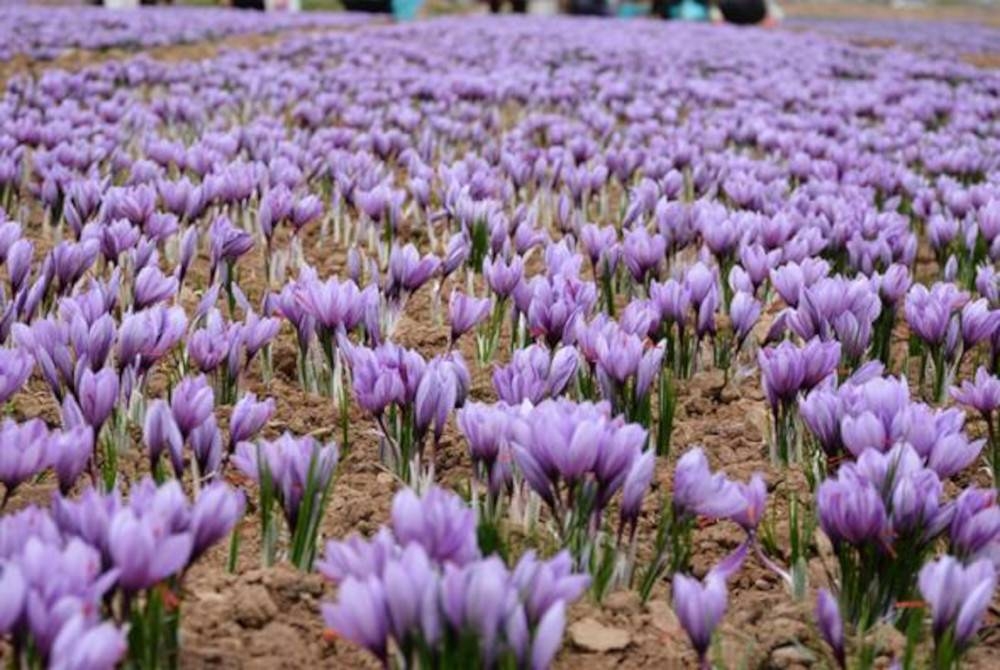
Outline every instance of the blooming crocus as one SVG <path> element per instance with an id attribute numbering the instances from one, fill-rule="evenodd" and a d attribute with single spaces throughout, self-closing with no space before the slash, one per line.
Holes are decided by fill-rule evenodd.
<path id="1" fill-rule="evenodd" d="M 561 645 L 566 622 L 566 604 L 562 601 L 558 601 L 548 609 L 538 623 L 531 649 L 531 670 L 540 670 L 550 667 Z"/>
<path id="2" fill-rule="evenodd" d="M 13 243 L 6 253 L 5 260 L 12 295 L 18 295 L 24 285 L 30 271 L 34 248 L 32 242 L 24 238 Z"/>
<path id="3" fill-rule="evenodd" d="M 60 431 L 53 431 L 46 446 L 48 463 L 55 471 L 61 492 L 66 493 L 70 490 L 78 478 L 85 470 L 94 452 L 94 433 L 92 427 L 88 425 L 79 425 Z"/>
<path id="4" fill-rule="evenodd" d="M 176 294 L 178 287 L 178 279 L 174 277 L 167 277 L 156 266 L 146 266 L 139 271 L 133 287 L 134 303 L 135 309 L 144 309 L 156 303 L 161 302 Z"/>
<path id="5" fill-rule="evenodd" d="M 1000 310 L 990 309 L 988 301 L 984 298 L 968 302 L 963 307 L 960 314 L 961 332 L 964 350 L 968 351 L 981 342 L 988 340 L 1000 327 Z"/>
<path id="6" fill-rule="evenodd" d="M 488 316 L 492 307 L 492 300 L 488 298 L 479 299 L 456 290 L 451 293 L 449 301 L 449 319 L 451 327 L 451 343 L 456 342 L 461 335 L 473 329 Z"/>
<path id="7" fill-rule="evenodd" d="M 116 372 L 109 368 L 104 368 L 95 374 L 88 366 L 78 373 L 76 383 L 76 396 L 82 414 L 94 429 L 95 433 L 98 433 L 119 400 L 119 378 Z"/>
<path id="8" fill-rule="evenodd" d="M 420 497 L 407 488 L 394 496 L 391 515 L 393 532 L 401 546 L 413 542 L 422 545 L 432 559 L 443 564 L 448 562 L 463 565 L 478 558 L 480 554 L 474 530 L 476 524 L 475 513 L 455 494 L 433 486 Z"/>
<path id="9" fill-rule="evenodd" d="M 243 494 L 222 482 L 216 482 L 201 490 L 191 509 L 191 530 L 193 538 L 191 561 L 195 560 L 209 548 L 228 534 L 244 515 L 245 501 Z"/>
<path id="10" fill-rule="evenodd" d="M 624 262 L 634 280 L 639 283 L 644 282 L 647 276 L 651 274 L 655 276 L 657 267 L 664 260 L 666 249 L 666 240 L 659 234 L 650 235 L 646 228 L 638 228 L 627 233 L 624 238 L 623 247 L 623 256 Z"/>
<path id="11" fill-rule="evenodd" d="M 736 337 L 737 347 L 741 345 L 754 327 L 759 319 L 762 307 L 760 302 L 750 294 L 741 291 L 734 294 L 730 306 L 730 316 L 734 333 Z"/>
<path id="12" fill-rule="evenodd" d="M 56 670 L 111 670 L 119 665 L 127 650 L 127 633 L 125 628 L 120 628 L 109 622 L 91 625 L 85 613 L 78 613 L 63 624 L 53 643 L 49 659 L 50 667 Z"/>
<path id="13" fill-rule="evenodd" d="M 996 564 L 997 549 L 1000 549 L 1000 508 L 996 504 L 996 489 L 981 489 L 970 487 L 962 492 L 955 501 L 949 531 L 952 552 L 964 559 L 984 557 L 992 557 Z"/>
<path id="14" fill-rule="evenodd" d="M 904 309 L 904 315 L 912 330 L 926 343 L 931 346 L 937 346 L 943 343 L 945 338 L 952 313 L 961 308 L 968 300 L 968 294 L 957 289 L 952 283 L 937 283 L 929 290 L 921 284 L 914 285 L 907 294 Z"/>
<path id="15" fill-rule="evenodd" d="M 0 567 L 0 593 L 3 597 L 0 601 L 0 634 L 9 635 L 20 619 L 24 608 L 27 588 L 24 578 L 16 562 L 1 562 Z"/>
<path id="16" fill-rule="evenodd" d="M 728 597 L 725 579 L 711 573 L 702 581 L 684 574 L 678 573 L 673 576 L 672 606 L 697 653 L 701 667 L 705 669 L 710 667 L 707 660 L 707 655 L 713 633 L 725 613 Z"/>
<path id="17" fill-rule="evenodd" d="M 131 593 L 150 587 L 162 580 L 181 571 L 188 563 L 192 549 L 192 535 L 188 532 L 173 532 L 165 526 L 156 511 L 143 515 L 130 508 L 124 508 L 116 513 L 111 522 L 108 532 L 108 540 L 110 553 L 118 572 L 118 582 L 122 589 Z"/>
<path id="18" fill-rule="evenodd" d="M 768 347 L 761 349 L 758 353 L 758 362 L 764 387 L 765 393 L 773 411 L 776 411 L 780 403 L 788 403 L 794 400 L 802 386 L 805 376 L 805 367 L 799 350 L 792 342 L 785 341 L 775 347 Z"/>
<path id="19" fill-rule="evenodd" d="M 752 476 L 750 482 L 746 484 L 739 482 L 735 483 L 743 498 L 743 504 L 740 510 L 729 517 L 747 532 L 751 533 L 755 532 L 761 520 L 766 509 L 767 499 L 767 488 L 763 475 L 756 471 Z"/>
<path id="20" fill-rule="evenodd" d="M 846 668 L 846 663 L 844 641 L 844 631 L 843 622 L 837 601 L 830 591 L 825 588 L 818 590 L 815 617 L 821 634 L 834 653 L 835 658 L 840 668 Z"/>
<path id="21" fill-rule="evenodd" d="M 260 204 L 257 208 L 257 224 L 269 245 L 276 226 L 290 216 L 292 212 L 292 194 L 285 185 L 281 184 L 266 191 L 260 200 Z"/>
<path id="22" fill-rule="evenodd" d="M 397 295 L 403 291 L 412 293 L 418 289 L 434 275 L 440 267 L 440 260 L 432 255 L 420 256 L 416 248 L 411 243 L 402 247 L 394 246 L 389 256 L 389 270 L 390 282 L 387 292 L 391 295 Z"/>
<path id="23" fill-rule="evenodd" d="M 674 473 L 673 490 L 673 506 L 680 514 L 697 515 L 719 518 L 729 517 L 746 510 L 746 502 L 740 488 L 721 473 L 711 473 L 705 453 L 700 448 L 696 447 L 687 452 L 679 459 Z"/>
<path id="24" fill-rule="evenodd" d="M 837 478 L 826 479 L 820 486 L 817 495 L 817 511 L 821 528 L 834 543 L 846 542 L 855 545 L 872 540 L 877 540 L 884 531 L 886 522 L 886 512 L 884 504 L 875 487 L 870 481 L 860 476 L 849 465 L 841 468 Z"/>
<path id="25" fill-rule="evenodd" d="M 296 298 L 303 309 L 331 336 L 341 328 L 347 331 L 353 330 L 362 321 L 364 306 L 361 292 L 356 284 L 351 280 L 339 281 L 335 277 L 322 282 L 313 277 L 297 281 Z"/>
<path id="26" fill-rule="evenodd" d="M 190 434 L 192 430 L 205 421 L 214 408 L 215 402 L 214 390 L 209 385 L 203 374 L 196 377 L 185 377 L 174 387 L 171 397 L 171 409 L 177 426 L 184 437 Z"/>
<path id="27" fill-rule="evenodd" d="M 338 450 L 335 443 L 321 444 L 310 436 L 296 437 L 287 432 L 272 442 L 261 440 L 258 446 L 245 442 L 238 444 L 232 463 L 246 476 L 259 482 L 262 471 L 262 466 L 266 468 L 282 506 L 290 529 L 296 529 L 300 507 L 308 490 L 315 496 L 322 496 L 332 479 L 338 459 Z M 312 503 L 313 510 L 317 507 L 315 499 Z M 263 462 L 258 461 L 258 454 L 263 458 Z"/>
<path id="28" fill-rule="evenodd" d="M 450 411 L 463 402 L 465 394 L 462 390 L 461 373 L 457 369 L 460 365 L 464 371 L 464 363 L 451 361 L 447 358 L 437 357 L 429 362 L 419 382 L 414 399 L 414 425 L 419 440 L 431 426 L 434 430 L 435 443 L 440 441 Z"/>
<path id="29" fill-rule="evenodd" d="M 382 661 L 386 660 L 389 623 L 385 591 L 379 579 L 373 576 L 363 579 L 349 577 L 340 584 L 336 604 L 323 604 L 322 613 L 327 627 L 342 637 L 367 649 Z"/>
<path id="30" fill-rule="evenodd" d="M 170 407 L 165 400 L 157 399 L 150 403 L 147 409 L 143 429 L 143 440 L 149 452 L 151 466 L 155 469 L 162 453 L 167 452 L 173 466 L 175 474 L 178 478 L 182 476 L 184 467 L 182 450 L 184 439 L 172 412 Z"/>
<path id="31" fill-rule="evenodd" d="M 620 517 L 623 525 L 628 525 L 634 528 L 637 522 L 642 505 L 643 499 L 653 478 L 655 465 L 655 454 L 653 450 L 647 450 L 634 460 L 627 474 L 622 487 L 623 492 L 620 510 Z"/>
<path id="32" fill-rule="evenodd" d="M 212 264 L 213 270 L 222 261 L 232 263 L 252 249 L 254 243 L 253 238 L 249 233 L 234 226 L 226 216 L 219 216 L 214 221 L 209 231 L 210 235 L 212 256 Z"/>
<path id="33" fill-rule="evenodd" d="M 246 393 L 235 405 L 230 416 L 229 426 L 230 434 L 230 452 L 234 449 L 236 444 L 248 440 L 258 433 L 273 415 L 275 411 L 275 402 L 273 398 L 266 398 L 258 402 L 256 394 Z"/>
<path id="34" fill-rule="evenodd" d="M 494 387 L 500 399 L 514 406 L 526 400 L 535 405 L 548 397 L 554 397 L 563 393 L 577 369 L 579 357 L 575 347 L 562 347 L 553 353 L 541 345 L 531 345 L 527 348 L 515 350 L 508 365 L 495 367 L 492 377 Z"/>
<path id="35" fill-rule="evenodd" d="M 509 261 L 505 261 L 501 258 L 493 259 L 488 258 L 483 261 L 483 275 L 491 289 L 494 293 L 502 298 L 510 296 L 522 278 L 524 273 L 523 261 L 520 256 L 513 256 Z"/>
<path id="36" fill-rule="evenodd" d="M 485 480 L 492 496 L 499 495 L 503 486 L 511 476 L 509 446 L 506 439 L 510 419 L 505 406 L 470 402 L 457 412 L 457 423 L 466 440 L 470 457 L 476 469 L 477 476 Z"/>
<path id="37" fill-rule="evenodd" d="M 1000 408 L 1000 378 L 993 375 L 984 367 L 979 367 L 976 372 L 973 381 L 965 380 L 960 386 L 951 388 L 951 395 L 959 403 L 972 408 L 987 417 L 991 416 L 993 412 Z"/>
<path id="38" fill-rule="evenodd" d="M 210 414 L 207 419 L 190 432 L 188 439 L 201 479 L 210 480 L 218 473 L 222 458 L 222 438 L 214 415 Z"/>
<path id="39" fill-rule="evenodd" d="M 918 584 L 921 593 L 930 606 L 935 640 L 939 641 L 950 628 L 953 632 L 955 644 L 961 649 L 970 643 L 978 631 L 997 586 L 997 573 L 992 563 L 984 559 L 976 561 L 966 566 L 951 556 L 945 556 L 928 563 L 919 571 Z"/>
<path id="40" fill-rule="evenodd" d="M 324 207 L 322 201 L 316 196 L 311 194 L 295 201 L 290 212 L 290 221 L 296 234 L 297 234 L 308 224 L 316 220 L 322 216 Z"/>
<path id="41" fill-rule="evenodd" d="M 20 424 L 7 417 L 0 426 L 0 480 L 6 488 L 0 507 L 4 505 L 18 485 L 39 473 L 46 465 L 46 453 L 48 434 L 45 424 L 41 420 L 32 419 Z"/>
<path id="42" fill-rule="evenodd" d="M 25 383 L 33 370 L 35 362 L 31 354 L 23 348 L 0 348 L 0 404 L 6 403 Z"/>

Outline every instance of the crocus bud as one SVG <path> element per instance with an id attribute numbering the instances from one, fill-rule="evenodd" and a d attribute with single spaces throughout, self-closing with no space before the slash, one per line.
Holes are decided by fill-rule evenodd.
<path id="1" fill-rule="evenodd" d="M 703 582 L 678 572 L 673 579 L 672 606 L 698 655 L 700 662 L 704 664 L 714 630 L 724 615 L 727 604 L 727 589 L 724 579 L 710 573 Z"/>
<path id="2" fill-rule="evenodd" d="M 828 589 L 823 588 L 818 592 L 815 616 L 820 632 L 833 651 L 838 664 L 842 668 L 846 668 L 843 622 L 837 601 Z"/>
<path id="3" fill-rule="evenodd" d="M 116 372 L 109 368 L 104 368 L 96 373 L 88 367 L 78 371 L 76 382 L 76 396 L 82 413 L 97 434 L 98 433 L 119 400 L 119 378 Z"/>
<path id="4" fill-rule="evenodd" d="M 181 477 L 183 473 L 183 438 L 169 405 L 163 399 L 158 399 L 151 402 L 147 409 L 143 429 L 143 440 L 149 452 L 151 467 L 155 468 L 164 450 L 168 453 L 177 476 Z"/>

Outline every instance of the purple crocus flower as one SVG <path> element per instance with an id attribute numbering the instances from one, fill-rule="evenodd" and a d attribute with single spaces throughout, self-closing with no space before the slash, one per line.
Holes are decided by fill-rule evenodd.
<path id="1" fill-rule="evenodd" d="M 143 429 L 143 440 L 149 452 L 151 467 L 155 468 L 159 462 L 161 456 L 165 451 L 169 456 L 176 476 L 180 478 L 183 474 L 184 465 L 182 452 L 184 439 L 170 407 L 166 401 L 161 399 L 156 399 L 151 402 L 147 408 Z"/>
<path id="2" fill-rule="evenodd" d="M 335 442 L 322 445 L 310 436 L 296 437 L 287 432 L 273 441 L 259 441 L 259 446 L 246 442 L 238 444 L 232 460 L 234 465 L 247 477 L 259 482 L 261 474 L 261 464 L 258 460 L 258 454 L 262 457 L 283 508 L 289 529 L 295 529 L 300 506 L 309 484 L 310 475 L 315 478 L 314 495 L 322 496 L 334 474 L 339 456 Z"/>
<path id="3" fill-rule="evenodd" d="M 467 442 L 470 457 L 476 469 L 477 476 L 485 480 L 491 494 L 495 496 L 499 495 L 503 487 L 512 477 L 510 462 L 511 458 L 510 449 L 506 439 L 510 417 L 502 403 L 495 405 L 470 402 L 457 412 L 457 423 Z"/>
<path id="4" fill-rule="evenodd" d="M 176 294 L 178 287 L 178 280 L 173 277 L 166 277 L 156 266 L 145 266 L 137 275 L 133 288 L 135 309 L 140 310 L 167 299 Z"/>
<path id="5" fill-rule="evenodd" d="M 934 470 L 941 478 L 948 478 L 957 474 L 975 462 L 986 443 L 986 439 L 970 440 L 964 433 L 956 432 L 942 436 L 935 444 L 927 458 L 928 467 Z"/>
<path id="6" fill-rule="evenodd" d="M 214 391 L 203 374 L 196 377 L 185 377 L 175 386 L 171 395 L 171 411 L 182 436 L 186 438 L 197 426 L 204 422 L 213 411 L 215 404 L 215 396 Z"/>
<path id="7" fill-rule="evenodd" d="M 322 612 L 326 626 L 344 638 L 367 649 L 383 662 L 386 658 L 389 627 L 389 622 L 385 591 L 380 580 L 374 576 L 361 579 L 349 577 L 339 584 L 337 603 L 322 605 Z"/>
<path id="8" fill-rule="evenodd" d="M 993 558 L 996 564 L 997 551 L 1000 547 L 1000 508 L 996 504 L 996 489 L 981 489 L 970 487 L 962 492 L 955 501 L 949 531 L 952 552 L 964 559 L 984 557 Z"/>
<path id="9" fill-rule="evenodd" d="M 662 284 L 653 282 L 650 288 L 650 296 L 660 315 L 660 318 L 670 324 L 677 324 L 682 332 L 688 320 L 692 302 L 690 288 L 671 278 Z"/>
<path id="10" fill-rule="evenodd" d="M 431 559 L 442 564 L 449 563 L 464 565 L 478 559 L 480 555 L 475 533 L 476 521 L 474 512 L 455 494 L 437 487 L 432 487 L 419 497 L 410 489 L 404 489 L 394 496 L 391 515 L 393 532 L 400 545 L 404 546 L 412 542 L 419 544 L 426 550 Z"/>
<path id="11" fill-rule="evenodd" d="M 195 560 L 213 545 L 229 534 L 243 516 L 245 507 L 244 495 L 223 482 L 216 482 L 201 490 L 191 509 L 191 522 L 190 526 L 193 539 L 191 554 L 191 561 Z"/>
<path id="12" fill-rule="evenodd" d="M 0 348 L 0 404 L 4 404 L 16 393 L 22 388 L 33 370 L 35 362 L 31 354 L 23 348 Z"/>
<path id="13" fill-rule="evenodd" d="M 315 319 L 315 322 L 331 335 L 342 328 L 346 331 L 351 331 L 361 322 L 364 314 L 364 303 L 361 292 L 356 284 L 351 280 L 339 281 L 334 277 L 322 282 L 313 277 L 297 282 L 296 298 L 304 311 Z"/>
<path id="14" fill-rule="evenodd" d="M 71 489 L 80 475 L 84 472 L 94 453 L 94 432 L 91 426 L 83 424 L 67 428 L 61 431 L 52 431 L 46 446 L 47 454 L 46 458 L 48 465 L 52 467 L 56 474 L 59 484 L 60 491 L 65 494 Z M 68 396 L 64 402 L 73 402 Z"/>
<path id="15" fill-rule="evenodd" d="M 453 289 L 449 301 L 449 319 L 451 326 L 451 343 L 456 342 L 460 336 L 471 330 L 488 317 L 492 308 L 492 299 L 488 298 L 479 299 Z"/>
<path id="16" fill-rule="evenodd" d="M 5 260 L 12 295 L 16 296 L 20 293 L 30 272 L 34 249 L 33 243 L 25 238 L 13 243 L 6 253 Z"/>
<path id="17" fill-rule="evenodd" d="M 322 216 L 324 209 L 323 202 L 316 196 L 311 194 L 295 201 L 292 207 L 289 219 L 293 227 L 295 234 L 299 234 L 304 227 Z"/>
<path id="18" fill-rule="evenodd" d="M 27 590 L 27 585 L 17 563 L 7 561 L 0 563 L 0 593 L 3 597 L 0 601 L 0 634 L 9 635 L 21 618 L 25 605 Z"/>
<path id="19" fill-rule="evenodd" d="M 384 585 L 391 634 L 397 640 L 402 640 L 417 631 L 422 631 L 427 642 L 435 642 L 437 631 L 429 632 L 435 625 L 438 614 L 435 610 L 438 586 L 438 578 L 437 573 L 424 547 L 417 543 L 412 543 L 405 546 L 398 558 L 389 559 L 382 570 L 382 581 Z"/>
<path id="20" fill-rule="evenodd" d="M 109 368 L 104 368 L 96 373 L 87 367 L 78 370 L 76 382 L 76 396 L 82 414 L 94 429 L 95 434 L 99 433 L 101 428 L 110 415 L 119 400 L 119 378 L 117 373 Z"/>
<path id="21" fill-rule="evenodd" d="M 760 302 L 750 294 L 741 291 L 735 293 L 730 304 L 730 316 L 734 333 L 736 337 L 737 347 L 738 349 L 750 333 L 760 317 L 762 306 Z"/>
<path id="22" fill-rule="evenodd" d="M 483 275 L 491 289 L 496 295 L 505 298 L 511 295 L 524 275 L 524 265 L 520 256 L 513 256 L 509 261 L 505 261 L 501 258 L 492 259 L 488 258 L 483 261 Z"/>
<path id="23" fill-rule="evenodd" d="M 674 473 L 673 490 L 673 505 L 679 516 L 688 515 L 700 515 L 717 518 L 730 517 L 746 510 L 746 502 L 742 492 L 737 485 L 726 478 L 723 473 L 711 473 L 706 456 L 701 448 L 695 447 L 687 452 L 679 459 Z"/>
<path id="24" fill-rule="evenodd" d="M 818 591 L 815 618 L 821 634 L 834 653 L 835 658 L 840 668 L 845 668 L 846 664 L 844 640 L 844 627 L 838 603 L 830 591 L 824 588 Z"/>
<path id="25" fill-rule="evenodd" d="M 944 343 L 952 314 L 961 308 L 968 301 L 969 295 L 949 283 L 935 283 L 930 290 L 920 284 L 914 285 L 907 294 L 904 309 L 905 318 L 911 329 L 925 342 L 931 346 L 938 346 Z"/>
<path id="26" fill-rule="evenodd" d="M 126 629 L 117 627 L 111 621 L 93 625 L 85 613 L 78 613 L 63 624 L 53 642 L 49 660 L 50 667 L 62 670 L 114 670 L 124 657 L 128 647 Z"/>
<path id="27" fill-rule="evenodd" d="M 160 581 L 183 570 L 190 560 L 193 545 L 191 533 L 174 531 L 163 523 L 162 512 L 149 510 L 145 514 L 130 508 L 124 508 L 115 514 L 108 530 L 108 542 L 110 554 L 118 571 L 118 584 L 124 590 L 131 593 L 148 588 Z"/>
<path id="28" fill-rule="evenodd" d="M 725 613 L 728 597 L 725 579 L 711 573 L 702 581 L 677 572 L 673 578 L 672 606 L 698 655 L 701 667 L 707 669 L 709 665 L 707 659 L 707 652 L 711 643 L 712 634 Z"/>
<path id="29" fill-rule="evenodd" d="M 414 399 L 414 423 L 418 438 L 422 437 L 430 427 L 434 427 L 435 443 L 439 442 L 450 412 L 464 400 L 464 393 L 459 397 L 461 384 L 460 375 L 456 370 L 457 365 L 465 366 L 463 362 L 456 363 L 447 358 L 437 357 L 428 363 L 417 387 Z"/>
<path id="30" fill-rule="evenodd" d="M 758 353 L 758 362 L 764 387 L 765 393 L 773 411 L 777 411 L 780 404 L 787 404 L 794 401 L 802 387 L 805 377 L 805 366 L 799 349 L 789 341 L 785 341 L 774 347 L 768 347 L 761 349 Z"/>
<path id="31" fill-rule="evenodd" d="M 532 643 L 530 660 L 532 670 L 542 670 L 550 667 L 561 645 L 566 622 L 566 606 L 564 601 L 558 601 L 546 611 L 540 620 L 535 631 L 535 635 Z"/>
<path id="32" fill-rule="evenodd" d="M 440 269 L 440 260 L 432 255 L 420 256 L 418 251 L 411 243 L 402 247 L 394 246 L 389 257 L 389 274 L 390 280 L 387 292 L 391 295 L 397 295 L 403 291 L 413 293 L 429 280 Z"/>
<path id="33" fill-rule="evenodd" d="M 991 309 L 988 302 L 984 297 L 965 304 L 962 309 L 960 318 L 961 326 L 961 333 L 964 350 L 969 350 L 981 342 L 989 340 L 1000 327 L 1000 309 Z"/>
<path id="34" fill-rule="evenodd" d="M 212 308 L 205 317 L 204 327 L 196 330 L 190 334 L 187 343 L 187 353 L 195 368 L 201 372 L 210 373 L 216 370 L 228 356 L 230 351 L 237 345 L 239 325 L 226 322 L 218 309 Z"/>
<path id="35" fill-rule="evenodd" d="M 642 505 L 643 499 L 648 490 L 654 475 L 655 461 L 655 453 L 650 449 L 634 460 L 625 478 L 622 488 L 623 492 L 620 510 L 621 523 L 635 528 Z"/>
<path id="36" fill-rule="evenodd" d="M 46 465 L 46 450 L 48 442 L 48 430 L 40 419 L 31 419 L 19 424 L 10 419 L 5 419 L 0 427 L 0 480 L 6 488 L 0 508 L 10 497 L 17 486 L 39 473 Z"/>
<path id="37" fill-rule="evenodd" d="M 275 402 L 273 398 L 267 398 L 258 402 L 256 394 L 246 393 L 235 405 L 230 416 L 229 426 L 230 434 L 230 453 L 236 444 L 250 439 L 258 433 L 275 413 Z"/>
<path id="38" fill-rule="evenodd" d="M 575 347 L 561 347 L 553 354 L 543 345 L 531 345 L 524 349 L 519 349 L 514 352 L 509 365 L 496 367 L 492 375 L 493 385 L 500 399 L 511 405 L 517 405 L 526 399 L 533 404 L 537 404 L 546 398 L 555 397 L 561 395 L 571 380 L 577 369 L 579 357 Z"/>
<path id="39" fill-rule="evenodd" d="M 651 274 L 655 276 L 657 268 L 664 259 L 666 250 L 666 240 L 659 234 L 651 234 L 644 228 L 637 228 L 625 234 L 623 245 L 623 260 L 634 280 L 640 283 L 644 282 L 646 277 Z"/>
<path id="40" fill-rule="evenodd" d="M 960 387 L 952 387 L 951 392 L 952 397 L 959 403 L 972 408 L 987 417 L 1000 408 L 1000 378 L 990 374 L 986 368 L 980 367 L 976 372 L 973 381 L 963 381 Z"/>
<path id="41" fill-rule="evenodd" d="M 966 566 L 951 556 L 945 556 L 928 563 L 919 571 L 918 584 L 921 593 L 930 606 L 932 617 L 932 626 L 935 639 L 940 639 L 950 628 L 953 632 L 955 641 L 960 650 L 970 643 L 982 624 L 983 617 L 997 587 L 997 575 L 993 564 L 985 559 L 976 561 Z"/>
<path id="42" fill-rule="evenodd" d="M 209 231 L 211 240 L 212 260 L 213 269 L 222 261 L 232 263 L 252 249 L 254 244 L 253 238 L 251 234 L 234 226 L 226 216 L 219 216 L 214 221 Z"/>
<path id="43" fill-rule="evenodd" d="M 731 520 L 738 524 L 749 533 L 755 532 L 766 510 L 767 500 L 767 488 L 763 475 L 756 471 L 752 476 L 750 482 L 746 484 L 737 481 L 736 485 L 741 493 L 744 503 L 738 512 L 730 516 Z"/>
<path id="44" fill-rule="evenodd" d="M 869 480 L 859 475 L 852 464 L 847 464 L 840 469 L 837 477 L 825 480 L 819 487 L 816 504 L 820 525 L 829 538 L 835 543 L 846 542 L 856 545 L 869 541 L 877 540 L 886 530 L 886 510 L 878 491 Z"/>

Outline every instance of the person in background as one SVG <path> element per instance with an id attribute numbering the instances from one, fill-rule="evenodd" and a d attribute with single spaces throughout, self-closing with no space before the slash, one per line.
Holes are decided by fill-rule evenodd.
<path id="1" fill-rule="evenodd" d="M 653 0 L 653 14 L 668 19 L 691 21 L 706 21 L 709 17 L 709 0 Z"/>
<path id="2" fill-rule="evenodd" d="M 753 25 L 763 23 L 768 15 L 766 0 L 718 0 L 717 7 L 723 18 L 726 22 L 738 25 Z"/>
<path id="3" fill-rule="evenodd" d="M 523 14 L 527 13 L 527 0 L 510 0 L 511 9 L 513 13 L 519 14 Z M 490 13 L 498 14 L 502 11 L 504 2 L 501 0 L 489 0 Z"/>
<path id="4" fill-rule="evenodd" d="M 266 11 L 266 0 L 223 0 L 223 5 L 227 5 L 233 8 L 240 9 L 247 9 L 261 11 Z"/>

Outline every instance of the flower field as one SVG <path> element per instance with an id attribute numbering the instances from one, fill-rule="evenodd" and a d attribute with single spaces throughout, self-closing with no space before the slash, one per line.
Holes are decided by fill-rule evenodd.
<path id="1" fill-rule="evenodd" d="M 900 24 L 796 21 L 791 29 L 763 30 L 652 21 L 454 17 L 398 24 L 329 13 L 290 17 L 167 9 L 118 14 L 82 9 L 0 9 L 5 80 L 0 125 L 0 658 L 11 668 L 816 668 L 994 668 L 1000 647 L 997 589 L 1000 549 L 1000 73 L 964 62 L 997 44 L 997 30 L 948 24 L 914 31 Z M 233 36 L 267 35 L 252 46 L 224 43 L 170 58 L 148 50 Z M 60 17 L 79 20 L 79 32 L 60 30 Z"/>

